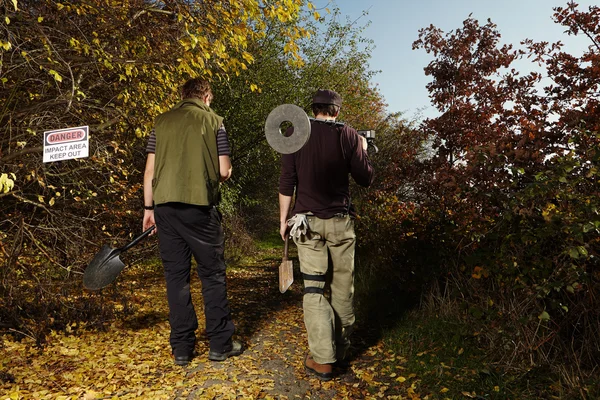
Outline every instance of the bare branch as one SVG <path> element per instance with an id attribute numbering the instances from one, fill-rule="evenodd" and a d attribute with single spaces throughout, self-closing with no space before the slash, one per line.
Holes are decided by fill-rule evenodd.
<path id="1" fill-rule="evenodd" d="M 132 22 L 136 19 L 147 13 L 151 12 L 156 13 L 160 13 L 168 15 L 176 15 L 176 13 L 175 12 L 162 9 L 154 7 L 150 7 L 139 11 L 131 18 L 130 22 Z"/>
<path id="2" fill-rule="evenodd" d="M 40 208 L 42 208 L 49 213 L 51 213 L 51 212 L 44 204 L 35 202 L 19 195 L 13 192 L 10 192 L 11 195 L 17 199 L 22 201 L 28 204 L 30 204 Z"/>
<path id="3" fill-rule="evenodd" d="M 24 148 L 22 151 L 13 152 L 1 158 L 0 159 L 0 163 L 4 163 L 5 164 L 14 159 L 27 154 L 34 153 L 40 153 L 44 150 L 42 146 L 37 146 L 35 147 Z"/>

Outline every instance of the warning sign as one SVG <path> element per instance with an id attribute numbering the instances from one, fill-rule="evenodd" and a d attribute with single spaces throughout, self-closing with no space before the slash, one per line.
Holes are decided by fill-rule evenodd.
<path id="1" fill-rule="evenodd" d="M 89 126 L 83 126 L 81 127 L 69 128 L 44 132 L 44 146 L 43 163 L 79 158 L 88 157 L 89 153 Z"/>

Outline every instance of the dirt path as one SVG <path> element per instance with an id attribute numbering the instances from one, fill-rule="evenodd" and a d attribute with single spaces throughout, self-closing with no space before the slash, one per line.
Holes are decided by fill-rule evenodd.
<path id="1" fill-rule="evenodd" d="M 29 341 L 14 342 L 8 337 L 1 338 L 0 379 L 0 399 L 58 398 L 63 399 L 116 399 L 137 398 L 160 399 L 305 399 L 420 398 L 414 393 L 415 385 L 402 375 L 402 367 L 387 367 L 386 361 L 396 356 L 384 352 L 378 339 L 359 325 L 354 338 L 354 357 L 347 369 L 340 372 L 332 382 L 322 382 L 305 373 L 302 362 L 308 350 L 302 315 L 302 285 L 297 281 L 285 295 L 277 290 L 276 261 L 267 261 L 258 266 L 249 265 L 231 270 L 228 276 L 229 295 L 238 337 L 247 347 L 243 355 L 218 363 L 207 360 L 208 349 L 201 327 L 197 348 L 199 355 L 185 368 L 174 366 L 168 347 L 169 326 L 162 277 L 157 274 L 132 269 L 119 278 L 119 290 L 131 291 L 131 304 L 124 305 L 123 320 L 111 324 L 102 332 L 78 328 L 71 334 L 53 334 L 43 352 L 35 349 Z M 193 295 L 199 316 L 203 316 L 198 280 L 193 283 Z"/>

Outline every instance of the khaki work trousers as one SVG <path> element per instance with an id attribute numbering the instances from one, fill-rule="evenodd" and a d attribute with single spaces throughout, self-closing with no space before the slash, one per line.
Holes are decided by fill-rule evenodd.
<path id="1" fill-rule="evenodd" d="M 309 229 L 307 234 L 294 239 L 297 246 L 301 272 L 307 275 L 327 276 L 326 282 L 316 280 L 304 279 L 305 288 L 322 288 L 325 294 L 317 293 L 305 293 L 303 299 L 304 320 L 307 331 L 309 348 L 313 358 L 318 363 L 332 363 L 343 360 L 350 345 L 349 335 L 351 334 L 355 318 L 353 306 L 354 288 L 354 260 L 356 236 L 354 230 L 354 220 L 348 216 L 338 216 L 328 219 L 321 219 L 309 214 L 307 218 Z M 331 263 L 332 271 L 327 269 Z"/>

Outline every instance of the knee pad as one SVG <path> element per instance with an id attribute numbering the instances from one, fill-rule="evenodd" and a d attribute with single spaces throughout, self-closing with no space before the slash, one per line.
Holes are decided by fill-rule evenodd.
<path id="1" fill-rule="evenodd" d="M 302 273 L 304 281 L 304 294 L 315 293 L 323 295 L 324 293 L 324 288 L 314 286 L 310 286 L 307 282 L 308 281 L 325 282 L 327 280 L 326 279 L 325 275 L 311 275 L 303 273 Z"/>

